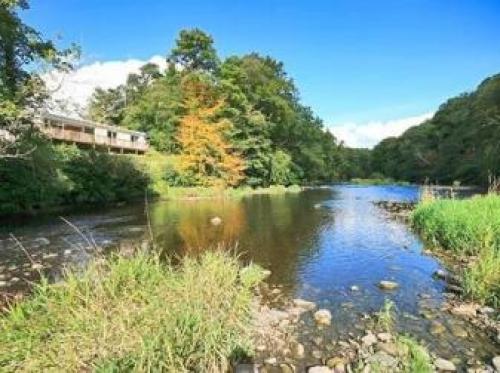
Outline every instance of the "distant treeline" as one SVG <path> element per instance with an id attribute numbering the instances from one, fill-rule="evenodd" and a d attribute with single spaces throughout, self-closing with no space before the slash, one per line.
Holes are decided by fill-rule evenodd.
<path id="1" fill-rule="evenodd" d="M 181 186 L 243 185 L 258 186 L 299 184 L 331 181 L 341 177 L 344 171 L 343 148 L 310 108 L 300 102 L 297 87 L 285 71 L 282 63 L 270 57 L 253 53 L 242 56 L 232 56 L 222 60 L 218 57 L 211 36 L 198 29 L 181 31 L 175 46 L 166 58 L 168 67 L 164 72 L 157 65 L 149 63 L 142 67 L 138 74 L 130 74 L 125 84 L 109 90 L 98 89 L 94 92 L 89 109 L 91 119 L 146 132 L 154 148 L 159 152 L 176 156 L 169 178 L 172 185 Z"/>
<path id="2" fill-rule="evenodd" d="M 432 119 L 409 129 L 401 137 L 385 139 L 374 148 L 371 155 L 371 170 L 395 179 L 416 182 L 423 182 L 427 179 L 433 183 L 447 183 L 460 182 L 464 184 L 485 185 L 489 175 L 500 175 L 500 73 L 484 80 L 474 92 L 466 93 L 451 99 L 441 106 Z"/>

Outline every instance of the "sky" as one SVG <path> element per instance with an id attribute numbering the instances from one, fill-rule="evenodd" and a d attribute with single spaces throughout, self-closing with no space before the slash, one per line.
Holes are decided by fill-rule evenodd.
<path id="1" fill-rule="evenodd" d="M 485 78 L 500 71 L 500 0 L 241 0 L 193 0 L 171 1 L 147 0 L 31 0 L 31 9 L 22 14 L 24 20 L 50 38 L 58 38 L 60 47 L 75 41 L 82 49 L 80 68 L 64 80 L 59 95 L 83 104 L 96 86 L 108 88 L 124 82 L 127 74 L 150 60 L 162 63 L 181 29 L 198 27 L 212 35 L 220 57 L 239 55 L 255 51 L 283 61 L 286 70 L 298 86 L 303 103 L 311 107 L 336 136 L 351 146 L 372 146 L 386 136 L 398 135 L 409 127 L 429 118 L 446 99 L 466 91 L 471 91 Z"/>

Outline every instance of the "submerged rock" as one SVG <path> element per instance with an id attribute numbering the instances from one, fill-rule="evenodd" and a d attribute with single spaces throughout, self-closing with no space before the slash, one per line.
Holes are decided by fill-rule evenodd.
<path id="1" fill-rule="evenodd" d="M 352 285 L 350 288 L 350 289 L 352 292 L 356 292 L 360 290 L 359 286 L 355 285 Z"/>
<path id="2" fill-rule="evenodd" d="M 434 335 L 440 334 L 446 331 L 446 330 L 445 326 L 441 323 L 437 321 L 433 321 L 430 327 L 430 333 Z"/>
<path id="3" fill-rule="evenodd" d="M 320 325 L 330 325 L 332 317 L 331 312 L 325 309 L 320 309 L 314 313 L 314 318 L 317 324 Z"/>
<path id="4" fill-rule="evenodd" d="M 456 367 L 454 363 L 448 360 L 442 359 L 443 358 L 439 358 L 434 361 L 434 364 L 437 370 L 443 371 L 446 372 L 452 372 L 456 371 Z"/>
<path id="5" fill-rule="evenodd" d="M 393 290 L 399 287 L 399 284 L 396 282 L 387 280 L 383 280 L 381 281 L 380 281 L 378 286 L 383 290 Z"/>

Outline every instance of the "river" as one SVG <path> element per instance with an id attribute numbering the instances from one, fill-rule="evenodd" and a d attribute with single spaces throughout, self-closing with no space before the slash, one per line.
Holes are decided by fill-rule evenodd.
<path id="1" fill-rule="evenodd" d="M 174 256 L 192 254 L 217 247 L 238 252 L 244 260 L 251 260 L 272 271 L 269 282 L 281 288 L 286 295 L 316 301 L 320 307 L 330 309 L 333 315 L 333 322 L 327 336 L 334 338 L 348 338 L 350 333 L 357 335 L 364 332 L 363 316 L 379 309 L 387 298 L 393 300 L 397 308 L 399 330 L 416 336 L 442 357 L 464 359 L 471 355 L 486 358 L 499 353 L 500 348 L 477 330 L 439 310 L 444 298 L 444 282 L 433 278 L 433 273 L 442 266 L 435 258 L 422 254 L 423 245 L 420 239 L 403 223 L 392 218 L 372 203 L 379 200 L 414 201 L 419 197 L 419 188 L 411 186 L 360 186 L 338 185 L 282 195 L 255 195 L 237 199 L 207 199 L 184 201 L 153 202 L 149 205 L 150 229 L 147 224 L 144 204 L 130 205 L 108 209 L 75 212 L 64 215 L 92 241 L 103 247 L 117 247 L 124 251 L 147 239 L 152 231 L 156 244 L 167 249 L 169 254 Z M 10 232 L 18 239 L 34 259 L 41 260 L 50 265 L 55 276 L 63 263 L 83 263 L 93 254 L 85 249 L 87 245 L 82 236 L 56 216 L 45 216 L 22 221 L 3 221 L 0 233 L 0 265 L 5 287 L 14 289 L 24 286 L 24 280 L 31 278 L 26 254 L 9 237 Z M 390 292 L 380 290 L 377 285 L 380 280 L 396 281 L 400 287 Z M 433 321 L 439 321 L 447 329 L 437 337 L 428 331 Z M 222 220 L 218 226 L 211 223 L 213 216 Z M 350 290 L 354 285 L 359 291 Z M 12 277 L 20 279 L 12 282 Z"/>

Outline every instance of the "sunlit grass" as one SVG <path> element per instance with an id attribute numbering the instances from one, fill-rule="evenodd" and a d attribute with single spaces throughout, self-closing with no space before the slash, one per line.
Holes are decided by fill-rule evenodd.
<path id="1" fill-rule="evenodd" d="M 45 281 L 36 286 L 34 294 L 30 299 L 17 305 L 0 318 L 0 371 L 62 371 L 66 372 L 97 371 L 107 372 L 130 371 L 225 371 L 230 360 L 251 353 L 250 304 L 253 296 L 251 289 L 263 278 L 262 271 L 256 266 L 241 268 L 236 259 L 226 254 L 209 252 L 196 259 L 185 258 L 177 267 L 160 262 L 155 256 L 140 254 L 132 258 L 114 257 L 108 260 L 96 260 L 82 273 L 68 272 L 64 282 L 49 284 Z"/>
<path id="2" fill-rule="evenodd" d="M 491 194 L 487 196 L 479 196 L 466 200 L 440 199 L 420 203 L 412 215 L 413 226 L 420 232 L 426 241 L 432 245 L 459 255 L 473 255 L 478 257 L 471 266 L 466 269 L 463 275 L 463 285 L 465 292 L 470 298 L 497 306 L 500 302 L 500 196 Z"/>

